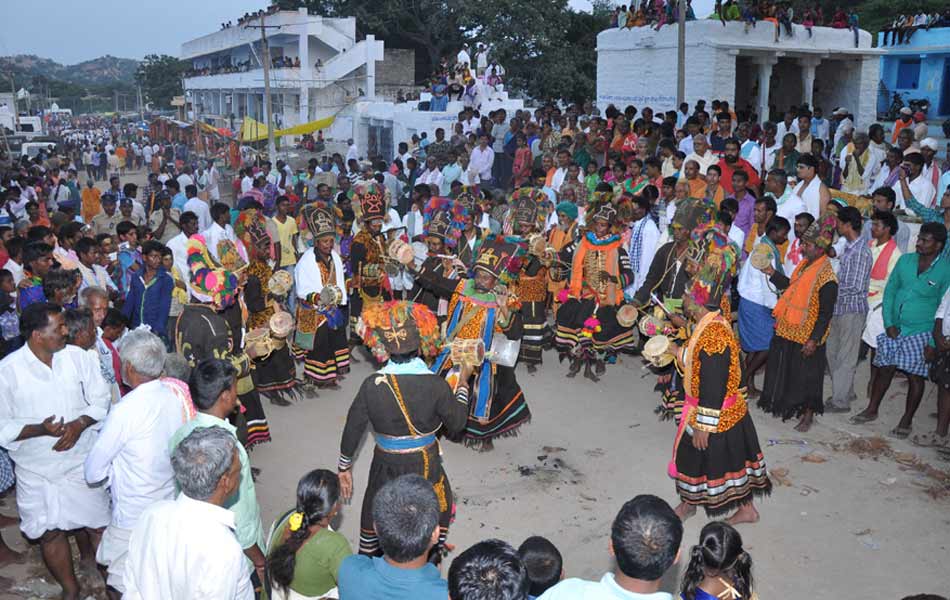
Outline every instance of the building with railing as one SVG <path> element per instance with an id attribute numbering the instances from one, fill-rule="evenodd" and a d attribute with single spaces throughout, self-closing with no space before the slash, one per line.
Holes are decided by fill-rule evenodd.
<path id="1" fill-rule="evenodd" d="M 184 88 L 194 118 L 233 128 L 246 116 L 265 122 L 263 52 L 261 25 L 265 26 L 271 62 L 270 77 L 271 99 L 276 127 L 288 127 L 334 115 L 358 100 L 374 100 L 377 92 L 376 74 L 386 59 L 384 44 L 371 35 L 357 41 L 355 18 L 328 18 L 310 14 L 304 8 L 297 11 L 279 11 L 249 19 L 244 24 L 225 28 L 182 44 L 180 57 L 192 64 L 184 78 Z M 405 84 L 407 88 L 413 85 L 411 64 Z"/>
<path id="2" fill-rule="evenodd" d="M 878 100 L 878 109 L 882 114 L 888 111 L 895 93 L 900 97 L 906 106 L 912 100 L 926 100 L 930 106 L 927 114 L 929 118 L 950 116 L 950 27 L 935 27 L 930 29 L 920 28 L 914 31 L 908 42 L 895 44 L 892 35 L 889 44 L 884 44 L 884 32 L 878 35 L 878 45 L 885 53 L 881 56 L 880 67 L 881 88 Z"/>
<path id="3" fill-rule="evenodd" d="M 843 107 L 855 115 L 858 128 L 874 123 L 881 49 L 872 48 L 870 32 L 814 26 L 810 35 L 801 24 L 792 25 L 792 37 L 782 31 L 776 40 L 774 24 L 762 20 L 747 32 L 743 22 L 728 22 L 724 25 L 718 20 L 697 20 L 686 23 L 685 100 L 692 106 L 698 100 L 727 100 L 735 110 L 751 109 L 763 118 L 779 115 L 793 105 L 808 104 L 830 114 L 832 108 Z M 656 31 L 650 27 L 605 30 L 597 36 L 597 100 L 601 109 L 612 103 L 622 110 L 627 105 L 648 106 L 661 111 L 676 110 L 678 25 L 673 24 Z"/>

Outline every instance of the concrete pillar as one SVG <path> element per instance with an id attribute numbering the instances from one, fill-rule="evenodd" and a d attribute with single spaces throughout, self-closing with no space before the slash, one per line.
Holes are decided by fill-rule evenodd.
<path id="1" fill-rule="evenodd" d="M 764 122 L 768 119 L 770 110 L 769 103 L 769 96 L 770 80 L 772 75 L 773 67 L 778 62 L 778 58 L 773 55 L 755 57 L 755 62 L 758 68 L 758 89 L 759 93 L 758 100 L 758 112 L 760 121 Z"/>
<path id="2" fill-rule="evenodd" d="M 371 100 L 375 99 L 375 62 L 374 49 L 376 40 L 374 35 L 367 35 L 366 40 L 366 85 L 365 94 L 367 99 Z"/>
<path id="3" fill-rule="evenodd" d="M 812 109 L 816 68 L 822 59 L 815 57 L 799 58 L 799 62 L 802 67 L 802 83 L 803 91 L 802 102 L 808 104 Z"/>

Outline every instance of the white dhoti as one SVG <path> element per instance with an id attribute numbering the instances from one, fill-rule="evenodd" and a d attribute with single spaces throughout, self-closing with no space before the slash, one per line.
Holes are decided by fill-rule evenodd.
<path id="1" fill-rule="evenodd" d="M 82 465 L 69 470 L 54 481 L 16 465 L 16 498 L 21 530 L 26 537 L 36 541 L 46 532 L 53 530 L 70 530 L 82 528 L 102 528 L 109 524 L 111 517 L 109 494 L 104 486 L 92 487 L 85 482 Z"/>
<path id="2" fill-rule="evenodd" d="M 132 531 L 131 529 L 126 529 L 110 524 L 104 532 L 96 554 L 97 563 L 107 567 L 107 585 L 124 594 L 126 590 L 124 583 L 125 567 Z"/>
<path id="3" fill-rule="evenodd" d="M 882 304 L 871 305 L 867 314 L 865 328 L 861 339 L 872 348 L 877 348 L 877 344 L 876 340 L 878 335 L 885 333 L 885 329 L 883 319 L 883 312 Z"/>

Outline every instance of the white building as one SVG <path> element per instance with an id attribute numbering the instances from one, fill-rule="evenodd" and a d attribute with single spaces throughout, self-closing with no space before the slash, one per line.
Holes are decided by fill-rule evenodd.
<path id="1" fill-rule="evenodd" d="M 376 93 L 376 63 L 384 60 L 384 43 L 371 36 L 356 42 L 356 18 L 327 18 L 307 13 L 306 8 L 295 11 L 280 11 L 264 17 L 271 60 L 287 60 L 295 66 L 280 66 L 270 70 L 272 104 L 277 127 L 287 127 L 334 115 L 358 99 L 373 100 Z M 235 25 L 184 43 L 181 49 L 181 58 L 191 62 L 192 70 L 184 80 L 184 87 L 196 119 L 216 121 L 216 125 L 238 127 L 245 115 L 264 122 L 264 78 L 261 63 L 263 57 L 260 27 L 261 19 L 249 20 L 250 27 Z"/>
<path id="2" fill-rule="evenodd" d="M 793 25 L 793 37 L 786 37 L 783 32 L 776 43 L 773 23 L 761 21 L 746 34 L 742 22 L 728 22 L 725 26 L 718 20 L 697 20 L 686 23 L 686 78 L 685 101 L 693 106 L 697 100 L 727 100 L 736 111 L 751 105 L 761 117 L 769 115 L 769 105 L 781 112 L 804 102 L 823 109 L 827 116 L 833 107 L 845 107 L 856 116 L 856 126 L 865 128 L 874 122 L 879 74 L 880 50 L 871 47 L 871 34 L 861 29 L 856 48 L 852 30 L 814 27 L 811 38 L 802 25 Z M 597 101 L 602 108 L 612 103 L 621 111 L 628 103 L 637 107 L 650 106 L 656 110 L 674 110 L 676 106 L 677 72 L 677 25 L 662 27 L 659 32 L 650 27 L 604 30 L 597 37 Z"/>

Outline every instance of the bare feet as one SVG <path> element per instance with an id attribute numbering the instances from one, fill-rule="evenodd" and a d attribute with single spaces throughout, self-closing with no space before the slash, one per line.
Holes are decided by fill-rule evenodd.
<path id="1" fill-rule="evenodd" d="M 859 414 L 852 416 L 848 421 L 853 424 L 862 424 L 875 421 L 877 420 L 878 416 L 877 412 L 872 412 L 868 409 L 866 409 Z"/>
<path id="2" fill-rule="evenodd" d="M 673 511 L 680 517 L 681 521 L 685 521 L 689 518 L 695 515 L 696 511 L 696 507 L 685 502 L 681 502 Z"/>
<path id="3" fill-rule="evenodd" d="M 21 564 L 27 561 L 25 554 L 16 552 L 10 548 L 0 539 L 0 567 L 4 567 L 11 564 Z"/>
<path id="4" fill-rule="evenodd" d="M 795 430 L 803 433 L 809 431 L 813 423 L 813 417 L 811 413 L 807 413 L 803 415 L 799 422 L 794 428 Z"/>
<path id="5" fill-rule="evenodd" d="M 742 505 L 732 516 L 727 519 L 727 523 L 733 526 L 742 523 L 754 523 L 759 521 L 760 516 L 751 501 Z"/>

